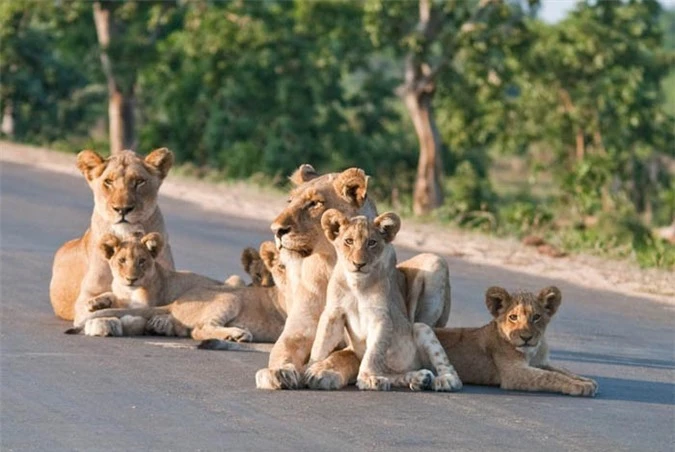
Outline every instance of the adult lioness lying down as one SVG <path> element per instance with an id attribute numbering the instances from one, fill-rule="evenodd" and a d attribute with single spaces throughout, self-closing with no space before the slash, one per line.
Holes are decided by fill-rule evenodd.
<path id="1" fill-rule="evenodd" d="M 163 246 L 163 239 L 159 233 L 151 233 L 141 237 L 132 237 L 122 240 L 112 234 L 105 235 L 100 242 L 100 251 L 108 261 L 113 275 L 112 291 L 91 299 L 87 304 L 90 314 L 69 333 L 76 333 L 82 331 L 89 336 L 117 336 L 142 334 L 146 331 L 169 336 L 189 336 L 198 340 L 217 339 L 235 341 L 273 342 L 277 339 L 284 325 L 283 300 L 276 287 L 254 287 L 232 288 L 210 278 L 189 272 L 179 272 L 165 269 L 155 261 Z"/>
<path id="2" fill-rule="evenodd" d="M 486 293 L 486 306 L 495 319 L 481 328 L 438 328 L 434 331 L 464 384 L 492 385 L 513 390 L 555 392 L 579 396 L 595 396 L 598 386 L 595 381 L 550 365 L 545 334 L 547 325 L 556 312 L 561 302 L 561 291 L 553 286 L 543 289 L 538 295 L 528 292 L 509 293 L 501 287 L 490 287 Z"/>
<path id="3" fill-rule="evenodd" d="M 164 220 L 157 204 L 158 189 L 173 164 L 173 155 L 167 148 L 155 149 L 145 159 L 131 151 L 123 151 L 106 159 L 89 150 L 81 151 L 77 157 L 77 166 L 85 177 L 94 195 L 94 209 L 89 227 L 83 236 L 67 242 L 57 251 L 54 259 L 50 289 L 50 298 L 55 314 L 62 319 L 78 321 L 88 313 L 85 303 L 93 297 L 110 290 L 112 278 L 108 264 L 98 250 L 98 243 L 104 234 L 112 232 L 122 235 L 136 231 L 147 232 L 154 231 L 166 235 Z M 170 248 L 166 246 L 158 258 L 165 267 L 173 269 L 174 265 Z"/>

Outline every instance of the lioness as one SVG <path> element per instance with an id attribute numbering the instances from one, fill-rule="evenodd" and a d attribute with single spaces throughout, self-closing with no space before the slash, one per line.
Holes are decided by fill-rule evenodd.
<path id="1" fill-rule="evenodd" d="M 436 328 L 435 332 L 464 384 L 492 385 L 511 390 L 546 391 L 581 396 L 595 396 L 598 386 L 594 380 L 575 375 L 566 370 L 549 365 L 548 348 L 545 337 L 546 327 L 561 303 L 561 291 L 556 287 L 552 286 L 543 289 L 538 295 L 527 292 L 509 293 L 501 287 L 490 287 L 486 293 L 486 306 L 495 319 L 481 328 Z"/>
<path id="2" fill-rule="evenodd" d="M 143 158 L 131 151 L 123 151 L 105 159 L 89 149 L 80 152 L 77 157 L 77 166 L 85 177 L 94 195 L 94 207 L 90 226 L 82 237 L 67 242 L 55 253 L 50 286 L 50 300 L 56 315 L 61 318 L 78 322 L 88 313 L 86 304 L 91 298 L 109 290 L 112 278 L 108 264 L 96 249 L 101 236 L 109 232 L 124 234 L 135 231 L 156 231 L 166 236 L 164 220 L 157 204 L 157 195 L 160 186 L 173 164 L 173 155 L 167 148 L 159 148 Z M 158 258 L 165 267 L 173 269 L 174 265 L 170 248 L 166 246 Z"/>
<path id="3" fill-rule="evenodd" d="M 362 390 L 389 390 L 391 386 L 407 386 L 414 390 L 432 388 L 436 391 L 460 390 L 461 382 L 429 326 L 422 323 L 413 324 L 408 317 L 403 295 L 399 286 L 395 250 L 391 243 L 400 229 L 400 218 L 394 213 L 384 213 L 371 221 L 363 216 L 348 218 L 334 208 L 323 213 L 322 226 L 326 236 L 332 243 L 337 253 L 337 261 L 328 285 L 326 306 L 320 318 L 316 338 L 311 353 L 310 365 L 305 374 L 308 387 L 316 389 L 336 389 L 345 385 L 355 377 L 358 388 Z M 352 348 L 361 361 L 358 375 L 353 375 L 347 380 L 341 380 L 337 374 L 326 376 L 322 367 L 324 361 L 343 339 L 345 328 Z M 438 376 L 423 368 L 430 365 L 437 371 Z"/>
<path id="4" fill-rule="evenodd" d="M 136 322 L 131 329 L 124 320 L 140 316 L 147 321 L 146 330 L 154 333 L 174 336 L 189 336 L 197 340 L 217 339 L 239 341 L 273 342 L 277 339 L 284 325 L 283 299 L 275 287 L 248 287 L 240 289 L 233 289 L 207 277 L 188 272 L 178 272 L 164 268 L 155 261 L 164 244 L 162 237 L 159 233 L 150 233 L 139 239 L 135 237 L 122 240 L 111 234 L 102 237 L 101 250 L 108 258 L 113 276 L 112 291 L 94 298 L 87 305 L 90 311 L 95 311 L 69 332 L 74 333 L 84 330 L 85 334 L 99 336 L 117 336 L 138 333 L 138 326 Z"/>

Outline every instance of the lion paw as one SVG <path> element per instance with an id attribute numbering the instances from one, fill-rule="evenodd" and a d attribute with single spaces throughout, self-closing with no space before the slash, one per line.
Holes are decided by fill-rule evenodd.
<path id="1" fill-rule="evenodd" d="M 357 378 L 357 386 L 360 390 L 379 391 L 389 391 L 391 388 L 391 382 L 388 378 L 379 376 L 365 376 Z"/>
<path id="2" fill-rule="evenodd" d="M 433 381 L 432 387 L 433 391 L 440 392 L 448 392 L 459 391 L 463 385 L 458 375 L 454 372 L 450 373 L 446 373 L 435 377 Z"/>
<path id="3" fill-rule="evenodd" d="M 228 340 L 236 342 L 252 342 L 253 340 L 253 336 L 251 332 L 247 330 L 243 329 L 239 329 L 237 332 L 232 334 L 229 338 L 225 338 L 225 340 Z"/>
<path id="4" fill-rule="evenodd" d="M 592 380 L 587 382 L 581 381 L 572 385 L 564 393 L 575 396 L 590 397 L 595 397 L 598 387 L 597 383 Z"/>
<path id="5" fill-rule="evenodd" d="M 278 368 L 268 368 L 260 369 L 256 374 L 256 385 L 258 389 L 268 389 L 272 390 L 283 389 L 299 389 L 302 385 L 302 376 L 292 364 L 287 364 Z"/>
<path id="6" fill-rule="evenodd" d="M 318 390 L 334 390 L 342 388 L 346 385 L 341 374 L 326 366 L 323 361 L 312 364 L 305 372 L 303 377 L 308 388 Z"/>
<path id="7" fill-rule="evenodd" d="M 145 327 L 145 331 L 151 334 L 169 336 L 175 336 L 173 318 L 170 314 L 163 314 L 154 316 L 148 320 Z"/>
<path id="8" fill-rule="evenodd" d="M 434 374 L 430 371 L 426 369 L 424 369 L 417 371 L 413 372 L 409 381 L 409 388 L 414 391 L 422 391 L 420 390 L 430 389 L 434 380 Z"/>
<path id="9" fill-rule="evenodd" d="M 84 326 L 84 334 L 88 336 L 97 336 L 101 337 L 114 336 L 118 337 L 123 335 L 123 328 L 122 323 L 119 318 L 110 317 L 108 318 L 98 318 L 87 320 Z"/>
<path id="10" fill-rule="evenodd" d="M 113 306 L 113 299 L 108 295 L 101 295 L 91 299 L 87 301 L 87 308 L 89 312 L 93 312 L 99 310 L 110 308 Z"/>

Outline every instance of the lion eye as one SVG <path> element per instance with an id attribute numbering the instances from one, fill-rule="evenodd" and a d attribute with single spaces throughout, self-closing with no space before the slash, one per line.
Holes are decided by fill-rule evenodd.
<path id="1" fill-rule="evenodd" d="M 517 321 L 518 317 L 518 315 L 516 314 L 512 314 L 508 316 L 508 319 L 513 322 Z"/>
<path id="2" fill-rule="evenodd" d="M 377 245 L 377 241 L 372 239 L 368 241 L 367 246 L 370 248 L 372 248 L 376 246 Z"/>
<path id="3" fill-rule="evenodd" d="M 143 266 L 146 262 L 146 259 L 142 258 L 143 259 L 139 259 L 139 265 Z"/>
<path id="4" fill-rule="evenodd" d="M 351 238 L 346 238 L 344 241 L 344 243 L 348 246 L 354 245 L 353 244 L 353 239 Z"/>
<path id="5" fill-rule="evenodd" d="M 125 264 L 126 260 L 125 258 L 121 258 L 118 260 L 119 264 Z"/>
<path id="6" fill-rule="evenodd" d="M 146 180 L 144 179 L 138 179 L 135 181 L 135 185 L 136 187 L 140 187 L 146 184 Z"/>
<path id="7" fill-rule="evenodd" d="M 535 322 L 536 322 L 540 320 L 541 316 L 542 315 L 536 314 L 534 316 L 533 314 L 532 321 Z"/>
<path id="8" fill-rule="evenodd" d="M 105 179 L 103 183 L 105 187 L 110 188 L 112 185 L 113 181 L 110 179 Z"/>

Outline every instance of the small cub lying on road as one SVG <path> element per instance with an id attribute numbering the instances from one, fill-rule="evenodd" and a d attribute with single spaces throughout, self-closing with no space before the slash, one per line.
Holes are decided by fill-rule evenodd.
<path id="1" fill-rule="evenodd" d="M 101 249 L 107 258 L 113 275 L 112 292 L 104 294 L 91 300 L 88 306 L 92 313 L 70 332 L 77 333 L 83 330 L 87 335 L 114 336 L 142 334 L 143 330 L 139 325 L 138 318 L 142 318 L 141 326 L 148 332 L 172 336 L 190 336 L 196 340 L 219 339 L 237 341 L 273 342 L 278 338 L 284 326 L 285 316 L 280 306 L 283 302 L 280 292 L 274 287 L 249 287 L 234 289 L 212 279 L 192 273 L 167 270 L 155 261 L 163 246 L 162 235 L 151 232 L 140 239 L 136 237 L 123 241 L 112 235 L 105 235 L 100 244 Z"/>
<path id="2" fill-rule="evenodd" d="M 490 287 L 486 293 L 486 304 L 494 319 L 488 324 L 479 328 L 436 328 L 435 332 L 464 384 L 490 385 L 497 386 L 507 390 L 544 391 L 580 396 L 595 396 L 598 386 L 594 380 L 575 375 L 563 369 L 549 365 L 548 348 L 545 337 L 546 327 L 561 303 L 561 291 L 556 287 L 552 286 L 544 289 L 537 295 L 527 292 L 509 293 L 501 287 Z"/>
<path id="3" fill-rule="evenodd" d="M 385 213 L 370 221 L 364 216 L 349 218 L 332 208 L 323 214 L 322 225 L 327 238 L 333 243 L 337 253 L 337 261 L 328 285 L 326 306 L 320 318 L 315 341 L 312 347 L 310 365 L 305 374 L 306 385 L 314 389 L 336 389 L 347 384 L 337 373 L 326 372 L 324 362 L 343 339 L 346 328 L 351 347 L 361 361 L 358 374 L 350 376 L 350 381 L 356 376 L 356 385 L 363 390 L 389 390 L 391 386 L 409 387 L 414 390 L 429 389 L 448 391 L 461 389 L 461 383 L 430 327 L 421 323 L 414 324 L 409 320 L 403 295 L 398 282 L 395 251 L 391 243 L 400 228 L 400 218 L 392 213 Z M 438 376 L 422 367 L 432 365 Z"/>

